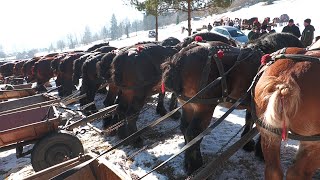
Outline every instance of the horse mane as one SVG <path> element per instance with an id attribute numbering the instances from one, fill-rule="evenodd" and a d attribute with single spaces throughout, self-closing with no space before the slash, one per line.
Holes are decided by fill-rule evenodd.
<path id="1" fill-rule="evenodd" d="M 197 33 L 191 36 L 185 38 L 179 45 L 181 48 L 185 47 L 195 41 L 195 37 L 197 36 L 201 36 L 203 40 L 208 41 L 218 41 L 223 42 L 230 45 L 235 46 L 237 46 L 236 45 L 235 41 L 230 39 L 226 37 L 215 33 L 209 32 L 206 32 L 202 33 Z"/>
<path id="2" fill-rule="evenodd" d="M 104 43 L 96 44 L 86 50 L 86 52 L 91 52 L 101 47 L 105 46 L 109 46 L 109 42 Z"/>
<path id="3" fill-rule="evenodd" d="M 259 38 L 252 42 L 247 45 L 249 47 L 256 47 L 261 49 L 264 53 L 269 54 L 270 54 L 280 49 L 287 47 L 298 47 L 302 48 L 304 47 L 300 40 L 295 36 L 289 33 L 271 33 L 273 34 L 268 34 Z"/>
<path id="4" fill-rule="evenodd" d="M 117 48 L 110 46 L 102 46 L 102 47 L 95 49 L 93 52 L 107 53 L 113 50 L 117 49 Z"/>
<path id="5" fill-rule="evenodd" d="M 175 46 L 180 43 L 180 39 L 179 41 L 178 39 L 174 37 L 170 37 L 166 39 L 161 42 L 160 45 L 165 46 Z"/>

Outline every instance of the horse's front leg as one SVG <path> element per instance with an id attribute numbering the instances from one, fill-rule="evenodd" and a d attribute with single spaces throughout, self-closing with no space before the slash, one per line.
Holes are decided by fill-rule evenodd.
<path id="1" fill-rule="evenodd" d="M 209 108 L 202 105 L 195 105 L 194 110 L 194 114 L 193 118 L 188 127 L 186 131 L 185 138 L 186 136 L 186 141 L 189 142 L 197 136 L 207 128 L 211 121 L 213 112 L 213 108 Z M 203 161 L 200 149 L 200 144 L 202 140 L 202 139 L 195 144 L 185 152 L 185 164 L 188 175 L 192 174 L 192 173 L 203 165 Z"/>
<path id="2" fill-rule="evenodd" d="M 161 115 L 159 116 L 165 116 L 163 115 L 167 114 L 167 112 L 164 106 L 164 101 L 165 93 L 159 93 L 158 96 L 158 100 L 156 110 L 157 114 Z"/>
<path id="3" fill-rule="evenodd" d="M 178 103 L 177 96 L 175 93 L 172 93 L 170 100 L 169 110 L 171 111 L 176 108 L 178 107 Z M 171 117 L 174 119 L 179 119 L 181 117 L 181 113 L 178 111 L 174 113 Z"/>

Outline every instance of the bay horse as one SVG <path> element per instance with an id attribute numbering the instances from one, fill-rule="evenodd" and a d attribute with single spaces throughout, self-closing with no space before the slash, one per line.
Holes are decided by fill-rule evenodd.
<path id="1" fill-rule="evenodd" d="M 35 82 L 35 77 L 33 69 L 35 63 L 43 57 L 39 56 L 37 57 L 33 57 L 33 58 L 29 60 L 24 63 L 22 68 L 23 76 L 24 76 L 26 81 L 28 82 L 26 83 L 30 83 Z"/>
<path id="2" fill-rule="evenodd" d="M 319 77 L 320 73 L 320 66 L 319 62 L 320 54 L 320 50 L 307 51 L 301 48 L 289 48 L 281 52 L 285 55 L 277 58 L 273 61 L 265 66 L 261 76 L 257 82 L 254 91 L 254 102 L 257 118 L 259 117 L 261 124 L 257 125 L 261 135 L 261 140 L 262 148 L 265 160 L 265 180 L 283 180 L 283 172 L 280 163 L 280 153 L 281 141 L 286 139 L 289 131 L 293 134 L 304 136 L 314 136 L 320 134 L 320 113 L 318 109 L 320 102 L 320 98 L 317 93 L 320 91 L 320 85 L 316 82 L 315 78 Z M 320 166 L 319 152 L 320 148 L 319 142 L 313 141 L 305 141 L 301 140 L 299 145 L 299 149 L 297 153 L 295 161 L 291 167 L 286 171 L 286 179 L 296 179 L 311 180 L 315 172 Z M 270 132 L 269 129 L 279 129 L 279 135 Z"/>
<path id="3" fill-rule="evenodd" d="M 180 128 L 184 136 L 186 144 L 206 129 L 211 121 L 213 112 L 216 106 L 221 103 L 226 107 L 230 107 L 231 103 L 225 101 L 240 98 L 248 89 L 260 66 L 260 59 L 264 53 L 271 53 L 279 49 L 289 46 L 303 47 L 298 38 L 290 34 L 282 33 L 269 35 L 257 40 L 247 48 L 239 49 L 222 42 L 216 41 L 204 43 L 193 43 L 184 48 L 167 62 L 162 65 L 164 70 L 162 81 L 168 89 L 176 93 L 180 101 L 184 102 L 197 93 L 200 89 L 220 76 L 220 74 L 218 66 L 222 66 L 225 71 L 232 69 L 226 77 L 225 82 L 218 85 L 220 86 L 210 88 L 193 102 L 186 105 L 182 108 L 182 114 Z M 190 174 L 203 165 L 203 162 L 200 147 L 201 140 L 185 152 L 185 158 L 184 163 L 188 174 Z M 249 95 L 239 108 L 247 109 L 246 118 L 246 126 L 242 134 L 242 136 L 249 132 L 253 125 L 253 120 L 251 116 L 251 99 Z M 254 141 L 252 140 L 243 148 L 248 151 L 254 149 Z M 224 54 L 220 59 L 213 58 L 213 56 L 218 55 L 219 50 L 223 50 Z"/>
<path id="4" fill-rule="evenodd" d="M 167 58 L 178 52 L 174 47 L 165 47 L 152 43 L 148 44 L 141 44 L 125 48 L 119 51 L 117 55 L 114 58 L 111 65 L 111 77 L 112 81 L 121 92 L 120 96 L 118 98 L 118 106 L 116 110 L 117 120 L 122 120 L 129 116 L 129 120 L 122 126 L 118 130 L 118 136 L 122 139 L 137 131 L 136 122 L 138 118 L 138 114 L 142 108 L 146 101 L 148 96 L 159 93 L 157 107 L 156 112 L 162 116 L 167 112 L 163 104 L 164 93 L 160 93 L 161 89 L 160 85 L 162 72 L 160 66 Z M 139 136 L 135 141 L 134 145 L 140 146 L 142 142 Z M 171 99 L 171 101 L 175 101 L 175 99 Z"/>
<path id="5" fill-rule="evenodd" d="M 174 37 L 170 37 L 165 39 L 160 43 L 160 45 L 165 46 L 175 46 L 180 43 L 180 40 Z"/>
<path id="6" fill-rule="evenodd" d="M 99 48 L 103 47 L 104 46 L 109 46 L 109 42 L 106 42 L 102 43 L 96 44 L 87 49 L 86 52 L 92 52 Z"/>
<path id="7" fill-rule="evenodd" d="M 59 97 L 60 96 L 67 96 L 71 94 L 74 89 L 76 89 L 72 82 L 73 70 L 73 62 L 84 54 L 83 52 L 75 52 L 77 53 L 73 53 L 69 54 L 60 61 L 58 68 L 58 72 L 56 81 L 61 85 L 61 88 L 58 88 Z"/>
<path id="8" fill-rule="evenodd" d="M 24 64 L 27 60 L 23 59 L 25 60 L 20 60 L 19 62 L 15 63 L 13 70 L 13 75 L 16 77 L 23 77 L 23 75 L 22 68 Z"/>

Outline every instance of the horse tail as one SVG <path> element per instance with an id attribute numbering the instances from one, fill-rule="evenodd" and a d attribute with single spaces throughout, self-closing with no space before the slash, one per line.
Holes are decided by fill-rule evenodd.
<path id="1" fill-rule="evenodd" d="M 178 58 L 180 59 L 181 57 L 177 57 L 179 56 L 179 53 L 172 57 L 172 61 L 171 59 L 161 65 L 161 68 L 163 72 L 162 78 L 162 82 L 165 86 L 165 87 L 174 92 L 177 94 L 182 94 L 182 79 L 180 74 L 181 62 L 177 61 Z"/>
<path id="2" fill-rule="evenodd" d="M 266 109 L 262 116 L 263 121 L 266 125 L 270 125 L 274 127 L 279 128 L 288 127 L 291 119 L 295 116 L 299 109 L 300 101 L 301 101 L 300 94 L 300 89 L 298 85 L 294 79 L 290 78 L 285 81 L 280 79 L 276 77 L 268 77 L 258 86 L 263 88 L 258 95 L 261 100 L 263 104 L 266 104 Z"/>

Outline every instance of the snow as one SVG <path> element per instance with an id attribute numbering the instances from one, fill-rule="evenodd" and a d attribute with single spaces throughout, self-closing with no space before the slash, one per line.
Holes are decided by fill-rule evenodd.
<path id="1" fill-rule="evenodd" d="M 184 139 L 178 127 L 180 121 L 169 118 L 155 127 L 152 131 L 148 132 L 141 137 L 144 139 L 144 149 L 140 152 L 140 148 L 135 148 L 129 145 L 121 147 L 106 154 L 105 158 L 131 176 L 142 176 L 154 167 L 181 149 L 184 145 Z M 316 30 L 315 34 L 319 36 L 320 22 L 320 18 L 317 14 L 317 9 L 318 0 L 283 0 L 276 1 L 271 5 L 266 5 L 261 3 L 233 12 L 228 12 L 223 14 L 210 16 L 198 21 L 192 21 L 193 30 L 200 27 L 221 17 L 228 17 L 233 18 L 237 17 L 244 18 L 258 17 L 261 20 L 266 17 L 273 19 L 274 16 L 279 16 L 286 13 L 298 23 L 302 32 L 303 19 L 307 18 L 311 18 Z M 232 114 L 227 117 L 213 132 L 205 137 L 201 144 L 202 154 L 205 162 L 208 162 L 217 156 L 223 146 L 236 134 L 235 138 L 227 145 L 230 145 L 239 139 L 241 133 L 236 135 L 238 131 L 244 124 L 245 110 L 235 110 Z M 224 167 L 218 170 L 212 179 L 224 180 L 227 179 L 263 179 L 264 167 L 264 163 L 255 158 L 253 151 L 250 153 L 240 150 L 227 161 L 224 163 Z M 15 155 L 15 149 L 2 152 L 0 152 L 0 179 L 10 179 L 18 180 L 34 173 L 30 160 L 30 155 L 17 159 Z M 86 152 L 101 152 L 116 144 L 120 140 L 115 136 L 103 136 L 92 130 L 87 126 L 83 126 L 87 131 L 84 135 L 79 134 L 78 137 L 83 143 Z M 181 154 L 159 170 L 150 175 L 145 179 L 186 179 L 186 174 L 183 164 L 184 155 Z M 287 169 L 291 165 L 298 147 L 298 142 L 290 140 L 282 144 L 281 159 L 283 169 Z M 135 33 L 131 33 L 129 38 L 124 37 L 120 40 L 114 41 L 110 41 L 110 45 L 120 47 L 143 41 L 151 41 L 155 39 L 148 38 L 148 30 Z M 181 34 L 181 26 L 187 27 L 187 22 L 182 22 L 178 25 L 170 25 L 163 28 L 159 29 L 159 41 L 171 36 L 181 40 L 187 36 L 187 32 Z M 139 129 L 144 127 L 161 116 L 155 114 L 155 103 L 149 103 L 143 108 L 147 108 L 139 117 L 137 124 Z M 221 116 L 227 110 L 219 105 L 215 110 L 213 115 L 212 122 Z M 99 94 L 95 97 L 98 108 L 103 108 L 102 101 L 104 95 Z M 103 123 L 99 120 L 92 123 L 96 127 L 101 128 Z M 283 27 L 277 27 L 275 31 L 280 32 Z M 92 45 L 82 46 L 82 49 L 86 49 Z M 71 108 L 79 108 L 78 104 L 71 106 Z M 314 178 L 319 180 L 320 176 L 318 173 Z M 153 96 L 150 100 L 155 101 L 157 96 Z M 33 147 L 27 146 L 24 151 Z M 168 103 L 168 98 L 166 98 L 166 106 Z M 170 98 L 170 93 L 166 95 Z"/>

